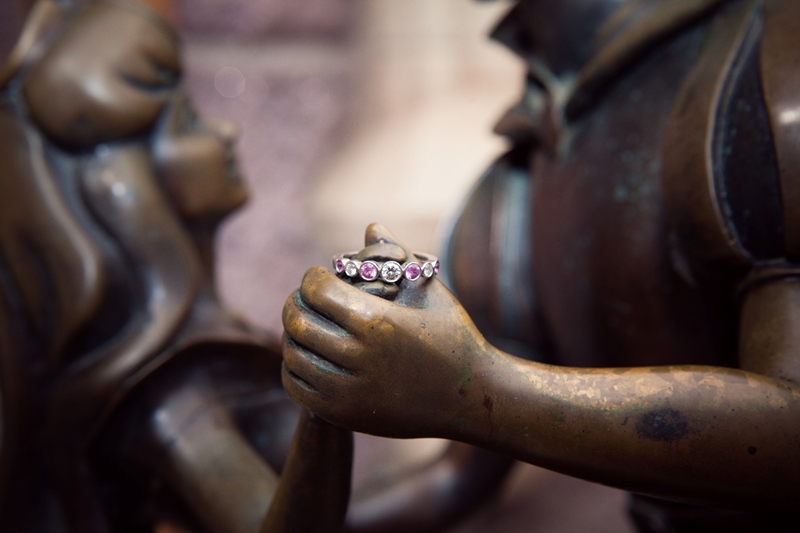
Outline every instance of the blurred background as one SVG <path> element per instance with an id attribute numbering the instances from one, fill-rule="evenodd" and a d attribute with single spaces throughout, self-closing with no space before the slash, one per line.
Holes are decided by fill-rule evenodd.
<path id="1" fill-rule="evenodd" d="M 328 265 L 332 253 L 361 248 L 365 225 L 374 221 L 383 223 L 414 249 L 437 253 L 445 226 L 484 168 L 503 150 L 504 142 L 491 134 L 493 123 L 521 92 L 524 68 L 520 60 L 485 36 L 512 4 L 504 0 L 480 3 L 469 0 L 181 0 L 179 12 L 186 43 L 186 82 L 200 110 L 206 115 L 227 117 L 240 125 L 239 151 L 252 196 L 248 205 L 225 224 L 218 239 L 218 283 L 223 300 L 252 322 L 280 335 L 280 312 L 284 299 L 300 282 L 304 270 L 314 264 Z M 453 532 L 628 532 L 624 493 L 519 464 L 502 494 Z M 356 441 L 354 497 L 383 482 L 434 459 L 444 446 L 439 440 L 393 441 L 358 435 Z"/>

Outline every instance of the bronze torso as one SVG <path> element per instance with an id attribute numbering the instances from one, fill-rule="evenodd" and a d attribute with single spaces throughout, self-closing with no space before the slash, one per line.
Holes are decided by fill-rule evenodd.
<path id="1" fill-rule="evenodd" d="M 797 178 L 787 144 L 779 140 L 790 135 L 778 114 L 789 106 L 786 88 L 793 76 L 786 51 L 777 51 L 798 11 L 788 2 L 633 2 L 628 2 L 628 22 L 621 8 L 609 18 L 617 23 L 618 33 L 598 31 L 580 67 L 557 74 L 545 54 L 536 54 L 522 2 L 497 29 L 495 36 L 522 55 L 532 66 L 523 100 L 499 122 L 498 132 L 509 137 L 513 148 L 482 178 L 453 228 L 447 251 L 454 290 L 488 339 L 510 352 L 550 363 L 574 367 L 625 367 L 679 365 L 739 366 L 738 323 L 742 295 L 763 280 L 797 275 L 787 227 L 793 220 L 787 199 Z M 689 510 L 677 505 L 638 499 L 632 507 L 638 525 L 649 532 L 651 516 L 672 517 L 672 528 L 691 527 L 694 519 L 730 528 L 773 527 L 777 531 L 792 530 L 794 519 L 752 522 L 735 513 Z M 489 277 L 470 276 L 477 260 L 489 265 Z M 524 231 L 513 228 L 513 220 L 525 222 Z"/>
<path id="2" fill-rule="evenodd" d="M 668 140 L 668 135 L 690 137 L 703 149 L 705 131 L 691 135 L 675 116 L 678 103 L 693 99 L 690 77 L 702 66 L 715 26 L 735 25 L 758 15 L 758 10 L 738 2 L 685 3 L 682 13 L 669 13 L 674 5 L 652 2 L 641 16 L 591 50 L 578 68 L 557 76 L 539 56 L 527 57 L 532 66 L 524 98 L 499 122 L 498 131 L 511 139 L 513 148 L 482 179 L 456 223 L 447 250 L 452 267 L 452 285 L 486 335 L 534 342 L 539 358 L 559 364 L 579 366 L 627 366 L 681 364 L 736 366 L 737 284 L 760 259 L 753 253 L 714 265 L 705 257 L 704 248 L 678 227 L 684 214 L 694 208 L 676 200 L 686 186 L 699 190 L 710 185 L 700 179 L 679 177 L 682 162 L 693 155 Z M 717 100 L 691 112 L 722 115 L 712 142 L 730 142 L 733 152 L 762 154 L 772 147 L 763 123 L 754 122 L 752 134 L 733 139 L 725 132 L 749 127 Z M 524 17 L 519 5 L 497 29 L 495 36 L 522 54 L 526 51 Z M 708 156 L 715 173 L 729 174 L 728 181 L 757 181 L 759 174 L 734 173 L 727 162 L 716 153 Z M 764 212 L 777 207 L 766 195 L 750 195 L 739 210 Z M 522 233 L 498 216 L 501 210 L 527 212 Z M 467 263 L 489 258 L 490 282 L 469 274 Z M 735 92 L 748 82 L 737 72 L 729 77 L 725 91 Z M 507 200 L 508 190 L 517 190 L 528 198 Z M 733 53 L 740 42 L 732 42 L 726 51 Z M 748 95 L 756 108 L 760 95 Z M 517 286 L 503 280 L 516 275 Z M 525 287 L 525 298 L 519 296 L 518 286 Z M 722 207 L 721 193 L 712 199 Z"/>
<path id="3" fill-rule="evenodd" d="M 568 126 L 561 154 L 554 156 L 541 149 L 532 150 L 530 165 L 532 220 L 531 235 L 533 285 L 556 362 L 571 366 L 622 366 L 700 363 L 735 366 L 735 339 L 727 338 L 734 327 L 735 316 L 729 316 L 723 325 L 712 321 L 712 305 L 697 286 L 690 286 L 678 273 L 680 259 L 673 254 L 661 180 L 664 135 L 677 94 L 703 43 L 703 30 L 693 29 L 652 54 L 606 92 L 596 106 Z"/>

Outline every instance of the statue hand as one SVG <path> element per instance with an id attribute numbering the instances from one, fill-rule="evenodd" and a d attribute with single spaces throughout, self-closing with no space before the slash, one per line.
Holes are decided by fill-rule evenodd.
<path id="1" fill-rule="evenodd" d="M 306 273 L 299 291 L 289 297 L 284 307 L 283 385 L 293 398 L 328 421 L 353 430 L 392 437 L 448 436 L 450 427 L 467 414 L 464 400 L 474 386 L 472 382 L 473 365 L 488 346 L 454 296 L 436 278 L 387 287 L 383 296 L 394 297 L 394 302 L 375 296 L 378 291 L 374 282 L 361 290 L 320 267 L 314 267 Z M 407 249 L 382 227 L 374 225 L 367 230 L 367 246 L 360 257 L 404 253 L 410 255 Z"/>

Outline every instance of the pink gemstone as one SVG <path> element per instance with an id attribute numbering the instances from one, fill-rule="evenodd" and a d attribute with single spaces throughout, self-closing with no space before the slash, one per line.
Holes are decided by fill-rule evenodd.
<path id="1" fill-rule="evenodd" d="M 439 261 L 436 261 L 434 265 L 434 274 L 437 274 L 438 276 L 440 266 Z"/>
<path id="2" fill-rule="evenodd" d="M 372 281 L 376 279 L 378 275 L 378 269 L 376 264 L 372 262 L 364 262 L 360 269 L 360 274 L 362 278 L 368 281 Z"/>
<path id="3" fill-rule="evenodd" d="M 404 274 L 405 278 L 409 280 L 409 281 L 413 281 L 417 280 L 420 276 L 422 271 L 420 266 L 416 263 L 411 263 L 406 266 Z"/>
<path id="4" fill-rule="evenodd" d="M 335 265 L 335 269 L 337 273 L 341 273 L 344 269 L 344 265 L 342 260 L 340 259 L 336 261 Z"/>

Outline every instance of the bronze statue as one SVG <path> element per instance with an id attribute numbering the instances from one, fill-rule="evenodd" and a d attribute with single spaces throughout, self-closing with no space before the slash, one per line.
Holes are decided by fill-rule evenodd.
<path id="1" fill-rule="evenodd" d="M 800 527 L 800 343 L 796 321 L 800 306 L 800 247 L 796 227 L 800 109 L 800 4 L 795 0 L 521 0 L 493 35 L 523 57 L 530 67 L 523 100 L 501 120 L 498 129 L 513 146 L 481 179 L 455 225 L 442 261 L 458 300 L 437 278 L 395 279 L 397 272 L 420 260 L 382 227 L 370 226 L 363 251 L 339 258 L 352 264 L 351 273 L 312 268 L 284 307 L 284 385 L 292 397 L 326 420 L 352 430 L 396 438 L 437 437 L 451 439 L 579 477 L 632 491 L 632 517 L 641 531 L 797 531 Z M 429 496 L 427 507 L 452 511 L 457 505 L 437 498 L 435 474 L 421 473 L 413 483 Z M 414 495 L 387 494 L 400 510 Z"/>
<path id="2" fill-rule="evenodd" d="M 281 390 L 279 344 L 248 326 L 218 303 L 213 284 L 212 239 L 217 224 L 246 200 L 233 149 L 236 131 L 228 125 L 199 118 L 181 88 L 180 38 L 159 11 L 169 2 L 108 0 L 65 2 L 41 0 L 34 5 L 0 73 L 0 333 L 0 529 L 5 532 L 102 533 L 117 531 L 276 532 L 337 530 L 348 502 L 352 436 L 307 413 L 302 414 Z M 24 14 L 31 3 L 16 1 L 3 6 Z M 316 501 L 313 514 L 308 512 L 307 501 Z"/>

